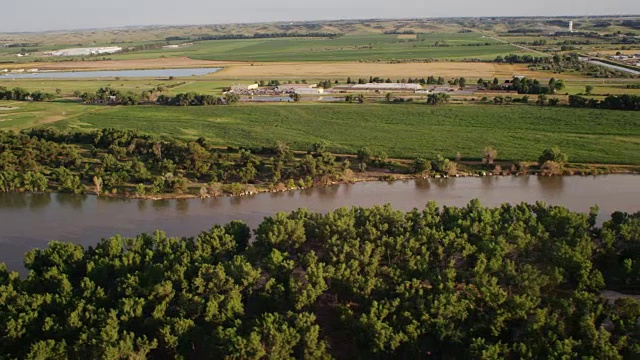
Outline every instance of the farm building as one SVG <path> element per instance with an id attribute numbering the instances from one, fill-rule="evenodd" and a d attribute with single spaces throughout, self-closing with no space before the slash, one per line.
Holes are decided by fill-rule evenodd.
<path id="1" fill-rule="evenodd" d="M 231 91 L 237 93 L 239 93 L 253 90 L 257 90 L 259 87 L 259 85 L 257 84 L 251 84 L 249 85 L 234 85 L 231 87 Z"/>
<path id="2" fill-rule="evenodd" d="M 81 56 L 88 55 L 109 54 L 116 53 L 122 51 L 122 47 L 96 47 L 92 48 L 73 48 L 65 49 L 54 51 L 44 53 L 45 56 Z"/>
<path id="3" fill-rule="evenodd" d="M 298 88 L 294 89 L 295 94 L 304 95 L 319 95 L 324 93 L 324 89 L 322 88 Z"/>
<path id="4" fill-rule="evenodd" d="M 277 90 L 283 92 L 291 92 L 291 93 L 296 91 L 296 89 L 310 89 L 317 88 L 317 84 L 282 84 L 278 86 Z"/>
<path id="5" fill-rule="evenodd" d="M 192 43 L 185 43 L 181 44 L 176 44 L 166 45 L 161 48 L 165 49 L 175 49 L 184 47 L 189 46 L 194 44 Z"/>
<path id="6" fill-rule="evenodd" d="M 345 85 L 341 85 L 334 87 L 335 90 L 340 91 L 374 91 L 379 92 L 384 91 L 407 92 L 415 92 L 423 88 L 420 84 L 406 83 L 366 83 L 368 84 Z"/>

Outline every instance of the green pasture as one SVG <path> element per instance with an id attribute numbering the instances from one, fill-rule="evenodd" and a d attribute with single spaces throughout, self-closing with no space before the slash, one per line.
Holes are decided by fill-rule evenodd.
<path id="1" fill-rule="evenodd" d="M 634 112 L 523 105 L 498 106 L 492 105 L 451 105 L 436 107 L 419 104 L 302 104 L 239 104 L 231 106 L 199 107 L 171 107 L 149 106 L 123 107 L 95 107 L 104 111 L 83 112 L 75 117 L 57 122 L 53 126 L 65 129 L 90 129 L 112 127 L 123 129 L 138 129 L 147 133 L 188 138 L 204 137 L 213 143 L 222 146 L 270 146 L 276 141 L 283 141 L 300 150 L 306 149 L 309 144 L 325 141 L 331 151 L 353 153 L 363 146 L 385 151 L 392 157 L 411 158 L 419 156 L 433 157 L 438 153 L 452 158 L 459 152 L 463 158 L 479 158 L 485 146 L 495 146 L 500 153 L 499 158 L 513 160 L 535 160 L 543 149 L 550 146 L 560 146 L 575 162 L 640 164 L 640 117 Z"/>

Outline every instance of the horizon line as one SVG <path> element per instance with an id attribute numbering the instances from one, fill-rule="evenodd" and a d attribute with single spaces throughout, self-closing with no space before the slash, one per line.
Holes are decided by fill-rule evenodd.
<path id="1" fill-rule="evenodd" d="M 490 16 L 444 16 L 426 17 L 370 18 L 345 18 L 327 19 L 305 20 L 284 20 L 262 21 L 249 22 L 209 23 L 177 24 L 149 24 L 133 25 L 105 26 L 89 28 L 55 29 L 28 31 L 0 31 L 0 34 L 10 35 L 17 34 L 33 34 L 63 32 L 82 32 L 96 30 L 102 31 L 132 28 L 174 27 L 220 26 L 263 24 L 296 23 L 331 22 L 356 21 L 383 21 L 406 20 L 423 20 L 446 19 L 490 19 L 537 18 L 606 18 L 610 17 L 627 18 L 640 17 L 640 14 L 611 14 L 593 15 L 577 14 L 575 15 L 512 15 Z"/>

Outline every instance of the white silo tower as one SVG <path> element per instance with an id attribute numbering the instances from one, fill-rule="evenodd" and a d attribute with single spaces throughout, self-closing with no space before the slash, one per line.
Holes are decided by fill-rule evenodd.
<path id="1" fill-rule="evenodd" d="M 573 21 L 569 21 L 569 32 L 571 32 L 572 34 L 573 30 Z"/>

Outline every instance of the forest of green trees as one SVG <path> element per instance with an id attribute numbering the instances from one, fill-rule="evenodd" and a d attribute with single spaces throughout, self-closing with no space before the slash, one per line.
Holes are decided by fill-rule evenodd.
<path id="1" fill-rule="evenodd" d="M 90 132 L 66 132 L 48 128 L 26 130 L 20 133 L 10 132 L 0 132 L 0 192 L 27 191 L 54 191 L 68 193 L 83 193 L 88 186 L 94 186 L 98 194 L 123 191 L 140 196 L 163 193 L 185 193 L 191 184 L 197 185 L 201 196 L 227 194 L 238 195 L 249 185 L 267 185 L 282 190 L 294 188 L 303 188 L 349 178 L 351 162 L 347 159 L 340 159 L 328 152 L 322 143 L 312 144 L 307 154 L 295 154 L 286 144 L 276 143 L 272 147 L 248 149 L 223 148 L 212 146 L 203 138 L 193 141 L 160 138 L 131 130 L 104 129 Z M 377 159 L 372 156 L 365 161 L 372 163 Z"/>
<path id="2" fill-rule="evenodd" d="M 485 208 L 475 201 L 463 208 L 439 207 L 433 203 L 406 213 L 386 207 L 340 209 L 324 215 L 301 210 L 265 218 L 253 233 L 244 223 L 235 221 L 188 238 L 169 238 L 161 232 L 128 238 L 114 237 L 88 248 L 62 242 L 51 242 L 47 248 L 30 250 L 23 258 L 29 275 L 23 277 L 0 266 L 0 359 L 45 359 L 172 359 L 176 358 L 305 359 L 631 359 L 640 357 L 640 302 L 628 296 L 611 302 L 600 294 L 605 289 L 628 293 L 640 290 L 640 214 L 616 213 L 600 227 L 596 227 L 596 208 L 586 215 L 539 203 Z"/>

